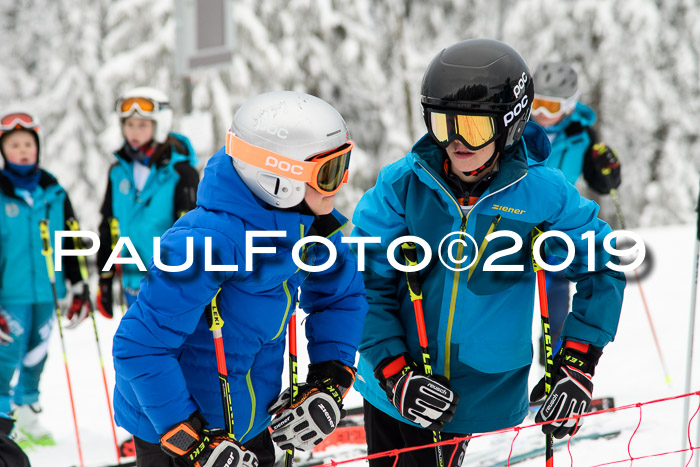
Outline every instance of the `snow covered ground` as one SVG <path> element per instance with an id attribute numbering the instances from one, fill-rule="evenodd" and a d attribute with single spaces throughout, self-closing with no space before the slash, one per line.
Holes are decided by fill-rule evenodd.
<path id="1" fill-rule="evenodd" d="M 607 347 L 596 372 L 594 396 L 613 396 L 618 407 L 683 394 L 688 318 L 692 278 L 695 226 L 670 226 L 636 230 L 642 237 L 653 258 L 650 274 L 643 279 L 642 285 L 671 378 L 670 385 L 666 382 L 642 303 L 637 283 L 628 282 L 622 316 L 616 340 Z M 85 464 L 96 466 L 116 462 L 92 323 L 86 321 L 78 329 L 64 332 Z M 33 466 L 61 467 L 79 464 L 59 336 L 54 332 L 42 384 L 43 423 L 55 433 L 57 446 L 32 450 L 29 454 Z M 628 442 L 639 420 L 639 408 L 588 418 L 580 434 L 621 429 L 621 434 L 612 440 L 584 440 L 571 444 L 574 466 L 589 466 L 627 459 Z M 630 444 L 632 455 L 636 457 L 677 450 L 681 445 L 683 400 L 644 406 L 641 426 Z M 497 460 L 506 460 L 514 434 L 509 433 L 474 439 L 467 452 L 465 466 L 495 465 Z M 98 327 L 111 395 L 114 380 L 111 356 L 111 340 L 118 324 L 118 318 L 111 321 L 98 317 Z M 516 451 L 533 444 L 543 445 L 543 437 L 537 428 L 522 430 L 516 441 Z M 634 461 L 635 466 L 681 466 L 680 454 Z M 700 333 L 696 333 L 695 346 L 696 352 L 693 391 L 700 388 Z M 556 465 L 571 465 L 565 448 L 555 454 Z M 531 386 L 541 377 L 542 368 L 535 365 L 531 374 Z M 361 399 L 357 393 L 350 393 L 348 406 L 361 405 Z M 300 341 L 300 376 L 304 375 L 305 355 Z M 544 464 L 542 457 L 519 464 L 524 467 Z M 120 442 L 128 437 L 127 433 L 118 429 Z M 691 399 L 691 407 L 698 407 L 698 396 Z M 694 434 L 698 426 L 697 417 L 692 425 Z M 533 323 L 533 328 L 538 329 L 539 323 Z M 351 465 L 366 465 L 359 461 Z M 489 460 L 482 460 L 486 452 Z M 627 461 L 615 465 L 629 465 Z"/>

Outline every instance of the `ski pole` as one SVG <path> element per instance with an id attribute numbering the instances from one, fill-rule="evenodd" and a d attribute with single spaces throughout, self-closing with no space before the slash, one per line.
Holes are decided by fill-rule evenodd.
<path id="1" fill-rule="evenodd" d="M 696 207 L 697 215 L 696 239 L 694 248 L 693 283 L 691 290 L 691 301 L 688 330 L 688 337 L 685 382 L 685 394 L 690 393 L 692 374 L 693 346 L 694 338 L 696 307 L 696 300 L 698 288 L 698 274 L 700 247 L 700 191 Z M 689 440 L 689 435 L 687 431 L 688 423 L 689 399 L 685 397 L 683 408 L 683 429 L 682 444 L 683 448 Z M 685 452 L 681 457 L 681 464 L 685 467 Z M 698 429 L 698 440 L 695 445 L 700 445 L 700 429 Z M 695 466 L 698 467 L 700 459 L 700 455 L 696 459 Z"/>
<path id="2" fill-rule="evenodd" d="M 209 327 L 213 334 L 214 339 L 220 390 L 224 415 L 225 427 L 230 437 L 234 439 L 234 426 L 230 390 L 227 373 L 227 368 L 222 333 L 222 329 L 224 322 L 220 314 L 217 300 L 221 291 L 220 287 L 206 311 L 206 317 Z"/>
<path id="3" fill-rule="evenodd" d="M 109 218 L 109 223 L 111 242 L 111 247 L 112 251 L 114 250 L 120 237 L 120 229 L 118 219 L 114 217 Z M 117 277 L 119 281 L 119 301 L 122 315 L 123 317 L 126 311 L 125 296 L 123 281 L 122 269 L 118 267 L 117 272 Z"/>
<path id="4" fill-rule="evenodd" d="M 297 355 L 296 316 L 296 312 L 292 311 L 289 323 L 289 367 L 290 389 L 290 406 L 292 406 L 296 400 L 298 393 Z M 292 447 L 286 451 L 285 460 L 285 467 L 290 467 L 293 465 L 294 449 Z"/>
<path id="5" fill-rule="evenodd" d="M 82 299 L 88 303 L 89 311 L 93 326 L 97 348 L 98 356 L 102 374 L 110 420 L 110 424 L 117 456 L 117 463 L 121 465 L 121 456 L 115 427 L 111 401 L 109 391 L 104 364 L 94 312 L 94 305 L 89 294 Z M 88 275 L 87 262 L 85 256 L 79 255 L 78 260 L 82 280 L 86 283 L 88 282 Z M 78 221 L 72 217 L 66 222 L 70 230 L 74 232 L 80 230 Z M 78 236 L 74 236 L 74 241 L 76 249 L 80 250 L 84 249 L 82 238 Z M 87 287 L 84 291 L 88 292 Z"/>
<path id="6" fill-rule="evenodd" d="M 533 269 L 536 273 L 540 308 L 541 324 L 543 336 L 543 351 L 545 355 L 545 373 L 544 377 L 545 395 L 545 400 L 550 395 L 552 387 L 552 377 L 553 357 L 547 297 L 545 271 L 534 258 L 534 245 L 536 238 L 544 232 L 540 228 L 536 227 L 533 231 L 532 245 L 533 256 L 532 261 Z M 553 467 L 554 438 L 552 434 L 545 434 L 546 443 L 545 448 L 545 453 L 546 467 Z"/>
<path id="7" fill-rule="evenodd" d="M 58 301 L 55 276 L 54 265 L 52 256 L 53 252 L 50 241 L 49 220 L 44 219 L 40 221 L 40 234 L 43 245 L 42 253 L 45 257 L 48 275 L 51 285 L 55 310 L 57 316 L 57 320 L 61 344 L 70 399 L 78 452 L 81 467 L 84 465 L 74 401 L 71 382 L 68 365 L 65 343 L 62 330 L 61 317 L 61 310 Z"/>
<path id="8" fill-rule="evenodd" d="M 652 334 L 662 367 L 665 376 L 665 380 L 667 384 L 671 383 L 670 375 L 664 359 L 648 305 L 643 290 L 640 277 L 636 268 L 634 272 L 639 291 L 641 296 L 646 315 Z M 626 230 L 626 224 L 622 212 L 617 190 L 613 188 L 614 189 L 609 190 L 616 208 L 618 219 L 623 230 Z"/>
<path id="9" fill-rule="evenodd" d="M 422 304 L 422 290 L 418 272 L 414 271 L 411 272 L 406 272 L 406 277 L 410 296 L 414 309 L 420 346 L 424 368 L 426 375 L 433 375 L 430 358 Z M 401 249 L 407 266 L 415 266 L 418 264 L 415 244 L 411 242 L 406 242 L 401 245 Z M 439 467 L 444 467 L 444 459 L 442 445 L 435 446 L 436 462 Z M 433 442 L 437 443 L 441 442 L 441 435 L 439 431 L 433 431 Z"/>

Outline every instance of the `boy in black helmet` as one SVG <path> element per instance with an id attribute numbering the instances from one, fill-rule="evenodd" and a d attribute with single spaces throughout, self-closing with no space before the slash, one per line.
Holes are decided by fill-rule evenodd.
<path id="1" fill-rule="evenodd" d="M 621 309 L 624 275 L 603 266 L 611 258 L 598 246 L 595 265 L 589 272 L 582 233 L 592 231 L 597 246 L 612 229 L 596 217 L 598 205 L 582 198 L 560 173 L 543 165 L 551 146 L 541 127 L 528 122 L 534 92 L 531 75 L 521 56 L 509 46 L 495 40 L 477 39 L 460 42 L 440 52 L 429 65 L 423 79 L 421 97 L 428 132 L 403 159 L 382 169 L 375 187 L 366 193 L 355 210 L 353 236 L 381 237 L 381 244 L 366 248 L 365 281 L 370 308 L 364 326 L 356 386 L 364 397 L 368 453 L 433 443 L 433 431 L 441 431 L 443 440 L 518 425 L 528 412 L 527 381 L 532 357 L 531 334 L 534 304 L 535 275 L 532 264 L 532 230 L 537 226 L 569 236 L 577 253 L 566 269 L 567 277 L 578 284 L 573 308 L 562 333 L 565 344 L 554 360 L 551 412 L 538 414 L 537 421 L 549 421 L 582 413 L 591 399 L 593 371 L 604 346 L 614 338 Z M 406 274 L 393 268 L 387 256 L 403 264 L 400 249 L 389 249 L 390 243 L 405 234 L 421 238 L 423 245 L 417 248 L 425 325 L 432 374 L 424 367 L 416 315 L 407 287 Z M 431 447 L 399 455 L 399 466 L 435 466 L 437 453 Z M 443 466 L 460 464 L 466 443 L 461 443 L 456 454 L 452 444 L 442 448 Z M 558 438 L 577 431 L 575 422 L 558 422 L 542 426 Z M 567 257 L 566 243 L 555 238 L 547 243 L 548 252 L 561 262 Z M 393 465 L 394 458 L 386 457 L 370 461 L 371 466 Z M 543 383 L 534 389 L 532 399 L 544 398 Z M 566 399 L 580 402 L 566 406 L 552 401 Z M 568 363 L 574 357 L 580 366 Z"/>

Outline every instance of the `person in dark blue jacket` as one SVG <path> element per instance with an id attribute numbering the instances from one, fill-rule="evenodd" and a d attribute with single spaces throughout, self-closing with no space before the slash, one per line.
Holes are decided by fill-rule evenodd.
<path id="1" fill-rule="evenodd" d="M 112 252 L 112 227 L 118 227 L 120 236 L 129 238 L 142 261 L 146 262 L 153 256 L 153 237 L 159 237 L 182 215 L 195 207 L 199 175 L 195 168 L 197 160 L 193 147 L 185 136 L 171 132 L 173 114 L 167 96 L 161 91 L 148 87 L 138 87 L 125 92 L 117 101 L 117 110 L 121 123 L 124 140 L 123 147 L 113 154 L 117 160 L 110 168 L 106 192 L 101 210 L 102 220 L 99 227 L 100 243 L 97 259 L 98 272 L 100 276 L 97 303 L 98 309 L 107 319 L 113 316 L 113 286 L 115 270 L 102 271 Z M 145 273 L 135 264 L 121 265 L 121 279 L 127 307 L 134 302 Z M 132 256 L 125 247 L 124 256 Z"/>
<path id="2" fill-rule="evenodd" d="M 578 85 L 578 74 L 568 62 L 542 62 L 534 72 L 535 94 L 532 109 L 532 119 L 543 127 L 552 145 L 550 156 L 545 161 L 546 166 L 561 170 L 569 183 L 575 185 L 582 174 L 588 187 L 599 194 L 608 194 L 613 189 L 617 189 L 621 182 L 621 165 L 614 150 L 604 143 L 599 141 L 593 126 L 596 120 L 596 114 L 592 109 L 579 101 L 581 91 Z M 561 343 L 559 338 L 569 307 L 569 283 L 563 271 L 557 272 L 546 271 L 547 294 L 550 316 L 551 336 L 557 352 Z M 544 366 L 544 354 L 540 352 L 540 363 Z"/>
<path id="3" fill-rule="evenodd" d="M 354 382 L 354 364 L 367 306 L 361 274 L 340 230 L 347 221 L 333 208 L 335 194 L 347 180 L 350 153 L 353 146 L 341 115 L 323 100 L 303 93 L 284 91 L 263 94 L 246 101 L 235 114 L 225 146 L 209 160 L 199 187 L 196 208 L 179 219 L 159 240 L 162 264 L 192 266 L 180 272 L 166 272 L 152 260 L 136 301 L 124 316 L 114 339 L 113 351 L 116 375 L 115 420 L 134 436 L 138 465 L 239 466 L 273 466 L 274 458 L 273 440 L 283 448 L 311 449 L 335 428 L 340 417 L 343 397 Z M 288 391 L 280 392 L 287 324 L 297 305 L 309 315 L 304 319 L 310 363 L 308 376 L 290 407 Z M 214 343 L 204 310 L 213 300 L 225 324 L 222 329 L 234 421 L 232 435 L 214 429 L 225 427 Z M 268 429 L 271 414 L 276 415 L 271 434 Z"/>
<path id="4" fill-rule="evenodd" d="M 528 413 L 527 383 L 532 357 L 532 327 L 535 291 L 532 243 L 535 226 L 570 237 L 576 253 L 566 269 L 567 277 L 578 284 L 573 307 L 562 332 L 566 345 L 554 359 L 552 391 L 544 406 L 554 410 L 537 414 L 537 421 L 546 422 L 582 413 L 591 399 L 593 372 L 602 350 L 615 336 L 625 283 L 624 275 L 605 266 L 610 257 L 600 246 L 612 229 L 597 217 L 598 205 L 582 197 L 560 172 L 544 166 L 551 147 L 543 128 L 528 121 L 534 92 L 530 72 L 520 55 L 506 44 L 485 38 L 459 42 L 441 51 L 428 66 L 422 82 L 421 97 L 428 134 L 422 137 L 404 158 L 381 169 L 375 186 L 362 197 L 353 216 L 353 236 L 382 238 L 379 245 L 367 247 L 364 276 L 369 306 L 361 343 L 356 387 L 365 399 L 365 425 L 369 454 L 434 443 L 433 431 L 441 431 L 442 440 L 519 425 Z M 432 371 L 424 368 L 417 321 L 405 274 L 390 264 L 391 243 L 409 234 L 421 240 L 417 249 L 427 345 Z M 399 456 L 398 466 L 435 466 L 439 455 L 434 448 L 412 450 Z M 462 465 L 465 442 L 442 447 L 443 465 Z M 560 438 L 578 429 L 567 421 L 545 424 L 542 429 Z M 561 262 L 568 256 L 567 244 L 555 237 L 547 241 L 547 251 Z M 583 233 L 593 232 L 596 264 L 589 272 Z M 395 465 L 389 456 L 369 461 L 372 467 Z M 544 398 L 543 383 L 532 391 L 532 400 Z M 403 265 L 399 248 L 391 260 Z M 577 404 L 562 404 L 575 399 Z"/>
<path id="5" fill-rule="evenodd" d="M 55 321 L 54 297 L 42 245 L 40 221 L 47 220 L 52 243 L 56 230 L 68 230 L 67 222 L 74 219 L 73 209 L 67 193 L 58 183 L 54 176 L 40 168 L 41 135 L 39 121 L 33 114 L 25 112 L 11 112 L 0 116 L 0 149 L 5 165 L 0 172 L 0 306 L 0 418 L 16 417 L 15 438 L 20 443 L 54 444 L 52 434 L 40 424 L 39 383 L 47 358 L 48 344 Z M 68 296 L 67 302 L 71 304 L 67 314 L 68 327 L 73 327 L 86 318 L 88 313 L 89 288 L 82 280 L 76 258 L 68 257 L 64 262 L 64 271 L 55 271 L 55 286 L 58 299 Z M 65 237 L 62 248 L 73 248 L 73 240 Z M 66 278 L 72 285 L 67 289 Z"/>

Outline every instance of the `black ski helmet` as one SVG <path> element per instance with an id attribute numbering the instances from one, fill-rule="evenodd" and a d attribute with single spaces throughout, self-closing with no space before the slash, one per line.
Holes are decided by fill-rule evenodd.
<path id="1" fill-rule="evenodd" d="M 519 141 L 529 117 L 534 93 L 533 81 L 529 70 L 524 60 L 513 48 L 502 42 L 490 39 L 471 39 L 459 42 L 443 50 L 431 61 L 424 75 L 421 88 L 421 100 L 426 125 L 429 125 L 429 110 L 469 111 L 470 113 L 495 115 L 497 136 L 497 145 L 501 148 L 506 148 Z"/>

